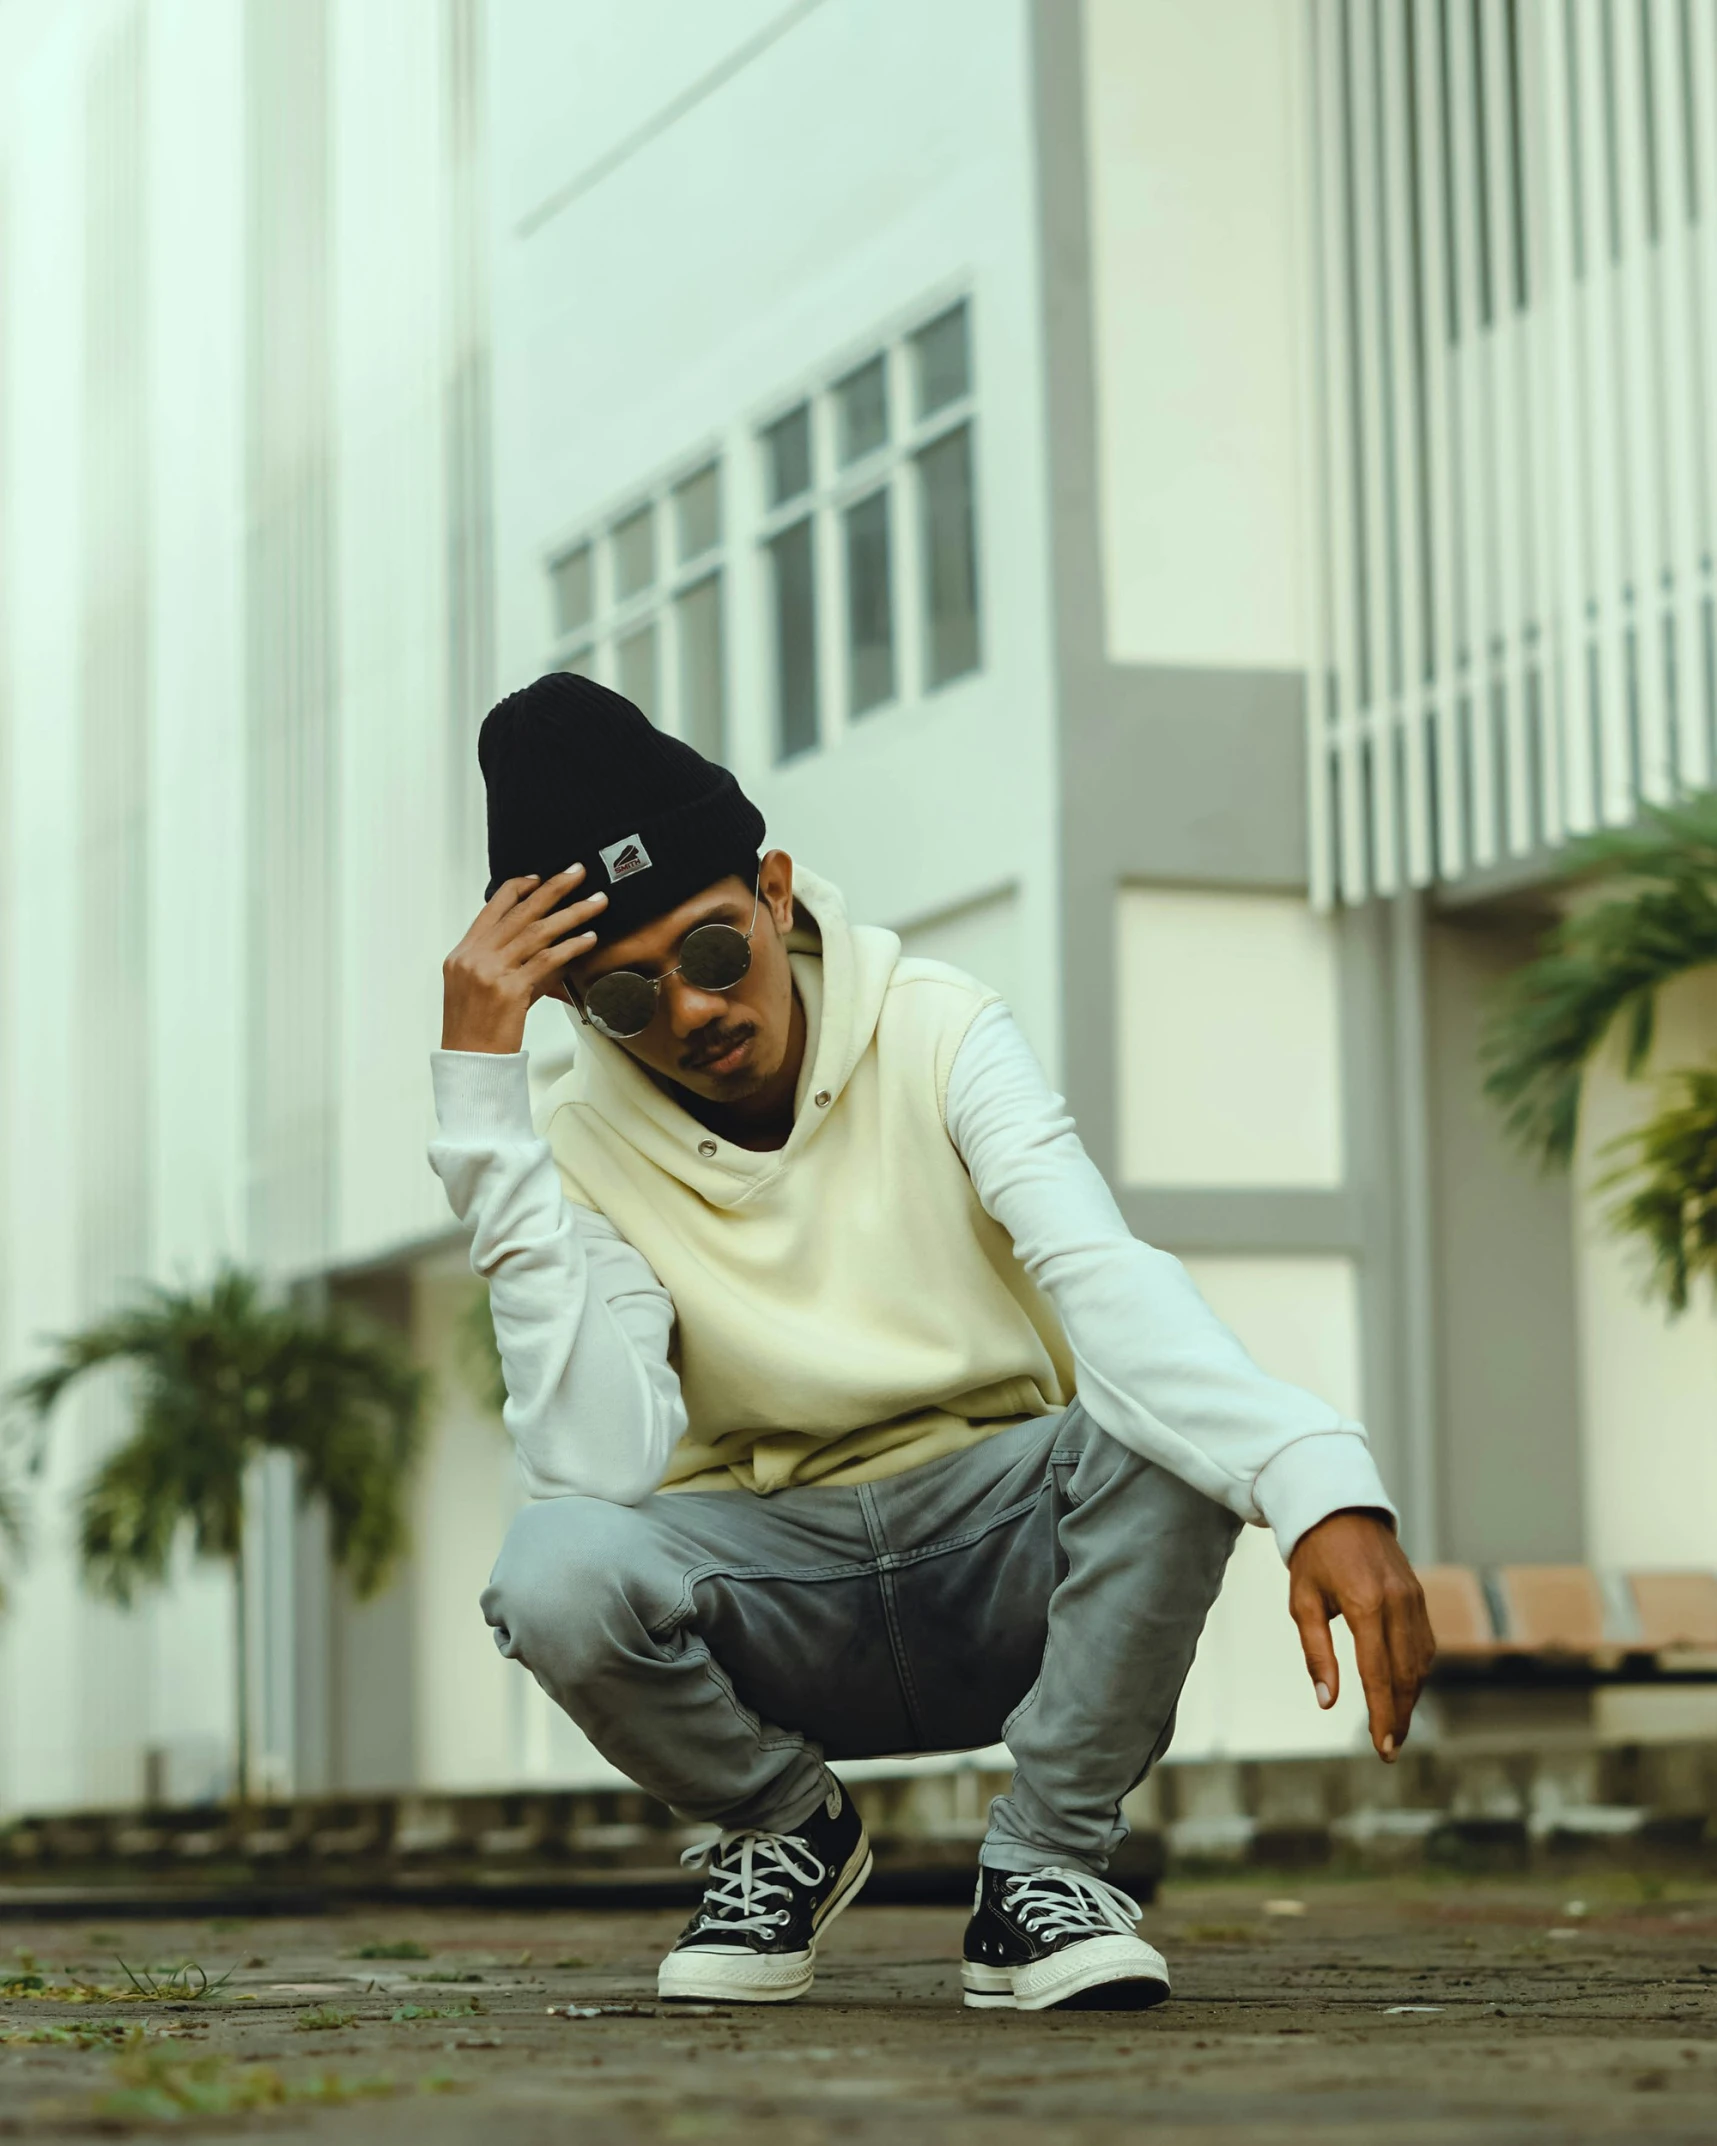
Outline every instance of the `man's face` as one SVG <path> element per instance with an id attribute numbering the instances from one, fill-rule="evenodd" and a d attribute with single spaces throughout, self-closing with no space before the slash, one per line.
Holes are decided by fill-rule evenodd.
<path id="1" fill-rule="evenodd" d="M 643 1066 L 710 1102 L 732 1104 L 759 1092 L 782 1071 L 791 1039 L 793 989 L 785 941 L 793 916 L 791 859 L 783 852 L 770 851 L 762 861 L 748 973 L 731 989 L 719 992 L 692 986 L 676 970 L 684 938 L 699 925 L 723 922 L 743 933 L 753 925 L 754 889 L 738 876 L 717 882 L 662 917 L 622 939 L 600 945 L 569 967 L 563 980 L 576 1004 L 600 976 L 623 968 L 662 979 L 651 1025 L 634 1037 L 614 1040 Z"/>

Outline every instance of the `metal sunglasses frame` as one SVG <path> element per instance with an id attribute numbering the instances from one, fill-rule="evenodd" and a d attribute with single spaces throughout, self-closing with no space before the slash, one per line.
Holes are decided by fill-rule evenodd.
<path id="1" fill-rule="evenodd" d="M 645 976 L 641 971 L 622 969 L 607 972 L 597 982 L 607 981 L 608 976 L 629 976 L 652 987 L 653 997 L 649 1018 L 639 1028 L 623 1032 L 612 1029 L 597 1016 L 587 1012 L 581 1000 L 573 995 L 572 1002 L 582 1022 L 612 1040 L 622 1042 L 632 1040 L 646 1032 L 653 1023 L 660 1008 L 662 985 L 682 971 L 686 944 L 700 931 L 710 929 L 735 930 L 733 926 L 711 919 L 690 929 L 681 941 L 681 960 L 671 969 L 655 977 Z M 750 971 L 750 950 L 760 906 L 761 885 L 760 878 L 755 892 L 752 918 L 742 936 L 746 947 L 746 964 L 728 986 L 696 986 L 723 995 L 737 986 Z"/>

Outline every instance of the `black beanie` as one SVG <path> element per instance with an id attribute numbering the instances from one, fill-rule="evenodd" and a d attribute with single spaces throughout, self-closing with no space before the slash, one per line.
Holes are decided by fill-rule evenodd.
<path id="1" fill-rule="evenodd" d="M 477 753 L 487 788 L 489 896 L 507 879 L 533 873 L 547 877 L 582 861 L 587 871 L 577 895 L 602 890 L 610 899 L 596 926 L 605 939 L 626 936 L 729 874 L 751 879 L 766 823 L 729 772 L 657 728 L 624 696 L 578 675 L 548 674 L 497 703 L 481 726 Z"/>

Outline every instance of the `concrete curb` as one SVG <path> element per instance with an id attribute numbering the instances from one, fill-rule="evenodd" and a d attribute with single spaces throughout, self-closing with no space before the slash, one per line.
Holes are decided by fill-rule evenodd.
<path id="1" fill-rule="evenodd" d="M 0 1830 L 0 1915 L 309 1912 L 363 1902 L 539 1906 L 667 1904 L 694 1895 L 699 1883 L 678 1858 L 709 1829 L 685 1825 L 640 1791 L 607 1789 L 295 1799 L 246 1807 L 61 1812 L 19 1818 Z M 1407 1751 L 1393 1768 L 1369 1756 L 1166 1764 L 1122 1805 L 1132 1830 L 1112 1866 L 1115 1879 L 1148 1899 L 1165 1872 L 1331 1867 L 1361 1873 L 1414 1867 L 1510 1871 L 1609 1863 L 1717 1867 L 1717 1741 L 1678 1744 Z M 866 1779 L 853 1786 L 877 1850 L 871 1898 L 959 1899 L 969 1892 L 991 1798 L 1008 1786 L 1005 1772 L 971 1768 Z"/>

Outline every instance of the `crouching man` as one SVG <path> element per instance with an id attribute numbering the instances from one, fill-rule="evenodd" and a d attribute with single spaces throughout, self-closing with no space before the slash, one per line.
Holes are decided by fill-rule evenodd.
<path id="1" fill-rule="evenodd" d="M 1361 1427 L 1255 1367 L 1173 1259 L 1135 1240 L 1003 1003 L 978 983 L 848 919 L 837 891 L 763 843 L 763 820 L 732 778 L 598 684 L 554 674 L 499 703 L 482 726 L 492 880 L 485 907 L 445 964 L 444 1044 L 433 1065 L 440 1134 L 431 1152 L 489 1290 L 528 1505 L 511 1528 L 482 1604 L 497 1638 L 622 1772 L 687 1818 L 716 1825 L 702 1905 L 659 1970 L 664 1998 L 788 2000 L 810 1989 L 820 1937 L 869 1875 L 869 1844 L 828 1760 L 1008 1744 L 1016 1772 L 992 1810 L 961 1973 L 968 2005 L 1145 2005 L 1168 1994 L 1165 1961 L 1136 1931 L 1138 1907 L 1102 1875 L 1125 1830 L 1119 1805 L 1168 1746 L 1178 1697 L 1241 1522 L 1270 1524 L 1290 1565 L 1290 1602 L 1321 1703 L 1338 1688 L 1329 1618 L 1349 1621 L 1380 1755 L 1400 1748 L 1432 1652 L 1425 1612 Z M 579 1026 L 578 1060 L 534 1130 L 521 1042 L 528 1005 L 549 993 Z"/>

